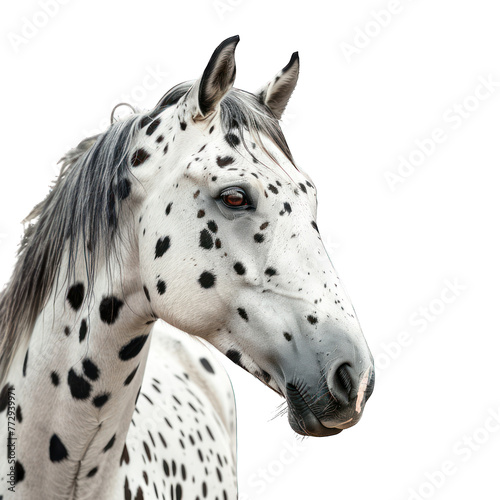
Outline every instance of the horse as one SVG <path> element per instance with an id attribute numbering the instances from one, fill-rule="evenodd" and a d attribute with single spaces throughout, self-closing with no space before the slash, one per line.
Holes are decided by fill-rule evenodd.
<path id="1" fill-rule="evenodd" d="M 374 362 L 353 308 L 323 245 L 316 221 L 317 195 L 312 179 L 296 165 L 279 123 L 299 76 L 298 52 L 276 76 L 254 94 L 235 88 L 235 51 L 239 36 L 225 39 L 214 51 L 200 79 L 175 85 L 150 112 L 136 112 L 112 123 L 107 131 L 86 139 L 63 157 L 61 172 L 46 198 L 31 211 L 12 277 L 0 296 L 0 412 L 6 419 L 0 430 L 8 454 L 0 453 L 0 498 L 47 499 L 237 499 L 235 407 L 233 389 L 225 371 L 199 339 L 207 341 L 286 400 L 290 427 L 301 436 L 332 436 L 358 423 L 374 386 Z"/>

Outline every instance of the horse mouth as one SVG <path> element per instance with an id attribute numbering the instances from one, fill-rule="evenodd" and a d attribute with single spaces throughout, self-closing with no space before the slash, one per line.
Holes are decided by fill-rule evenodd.
<path id="1" fill-rule="evenodd" d="M 304 436 L 321 437 L 325 437 L 339 434 L 344 428 L 349 427 L 350 422 L 344 422 L 337 427 L 329 427 L 325 426 L 309 406 L 297 387 L 288 383 L 286 387 L 286 397 L 288 405 L 288 420 L 291 427 L 297 434 Z"/>
<path id="2" fill-rule="evenodd" d="M 325 437 L 339 434 L 344 429 L 334 428 L 329 428 L 324 426 L 311 410 L 307 410 L 307 413 L 305 412 L 300 415 L 297 415 L 290 411 L 289 414 L 289 423 L 292 429 L 298 434 L 304 436 L 321 437 Z"/>

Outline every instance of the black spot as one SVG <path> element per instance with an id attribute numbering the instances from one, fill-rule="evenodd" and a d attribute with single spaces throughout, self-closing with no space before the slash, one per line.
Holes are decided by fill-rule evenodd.
<path id="1" fill-rule="evenodd" d="M 161 280 L 158 280 L 157 285 L 157 290 L 160 295 L 163 295 L 166 291 L 166 285 L 165 281 Z"/>
<path id="2" fill-rule="evenodd" d="M 299 186 L 301 190 L 305 193 L 307 193 L 307 190 L 304 184 L 303 183 L 299 183 Z"/>
<path id="3" fill-rule="evenodd" d="M 268 187 L 269 190 L 274 194 L 278 194 L 278 190 L 273 184 L 269 184 Z"/>
<path id="4" fill-rule="evenodd" d="M 216 160 L 219 167 L 224 167 L 233 163 L 234 163 L 234 158 L 230 156 L 226 156 L 222 157 L 218 156 Z"/>
<path id="5" fill-rule="evenodd" d="M 176 486 L 176 500 L 182 500 L 182 488 L 181 484 L 178 483 Z"/>
<path id="6" fill-rule="evenodd" d="M 128 450 L 126 445 L 125 443 L 123 450 L 120 460 L 120 467 L 124 461 L 127 465 L 128 465 L 130 461 Z"/>
<path id="7" fill-rule="evenodd" d="M 144 440 L 143 442 L 143 446 L 145 450 L 148 459 L 151 463 L 151 458 L 152 458 L 150 449 L 148 445 Z"/>
<path id="8" fill-rule="evenodd" d="M 149 302 L 151 302 L 149 291 L 146 286 L 143 286 L 143 289 L 145 294 L 148 301 Z"/>
<path id="9" fill-rule="evenodd" d="M 51 462 L 60 462 L 68 457 L 68 453 L 65 446 L 57 435 L 53 434 L 50 441 L 49 450 L 49 454 Z"/>
<path id="10" fill-rule="evenodd" d="M 22 423 L 23 418 L 22 413 L 21 407 L 18 403 L 18 405 L 16 409 L 16 420 L 20 423 Z"/>
<path id="11" fill-rule="evenodd" d="M 98 469 L 98 467 L 95 467 L 89 471 L 87 475 L 87 477 L 92 477 L 97 473 Z"/>
<path id="12" fill-rule="evenodd" d="M 155 255 L 155 259 L 162 257 L 165 253 L 170 247 L 170 240 L 169 236 L 166 236 L 162 238 L 159 238 L 156 244 Z"/>
<path id="13" fill-rule="evenodd" d="M 70 288 L 67 295 L 67 299 L 72 308 L 76 311 L 80 308 L 83 302 L 84 296 L 84 287 L 83 283 L 77 283 Z"/>
<path id="14" fill-rule="evenodd" d="M 93 381 L 97 380 L 99 377 L 99 370 L 97 366 L 88 358 L 87 358 L 82 361 L 83 368 L 83 372 L 87 378 L 88 378 Z"/>
<path id="15" fill-rule="evenodd" d="M 307 318 L 308 322 L 311 324 L 316 324 L 318 321 L 317 317 L 316 317 L 312 315 L 308 315 Z"/>
<path id="16" fill-rule="evenodd" d="M 124 499 L 127 500 L 132 500 L 132 493 L 129 486 L 128 479 L 129 478 L 125 477 L 124 490 Z M 120 464 L 121 466 L 121 461 Z"/>
<path id="17" fill-rule="evenodd" d="M 180 122 L 181 131 L 182 129 L 183 131 L 186 130 L 187 126 L 186 122 L 182 121 L 184 122 Z"/>
<path id="18" fill-rule="evenodd" d="M 113 324 L 118 318 L 120 309 L 124 304 L 121 300 L 113 296 L 105 297 L 101 302 L 99 308 L 100 316 L 102 321 L 108 324 Z"/>
<path id="19" fill-rule="evenodd" d="M 267 372 L 265 370 L 261 370 L 261 376 L 264 382 L 267 384 L 269 383 L 271 379 L 271 375 Z"/>
<path id="20" fill-rule="evenodd" d="M 86 399 L 89 397 L 91 390 L 91 385 L 82 377 L 77 375 L 73 369 L 70 369 L 68 373 L 68 377 L 67 381 L 73 398 L 78 399 Z"/>
<path id="21" fill-rule="evenodd" d="M 57 387 L 59 384 L 59 374 L 58 376 L 57 372 L 53 371 L 52 373 L 51 371 L 51 380 L 53 385 Z"/>
<path id="22" fill-rule="evenodd" d="M 212 440 L 215 441 L 215 439 L 212 432 L 211 431 L 210 427 L 207 424 L 206 428 L 207 432 Z"/>
<path id="23" fill-rule="evenodd" d="M 144 335 L 138 336 L 133 339 L 127 344 L 120 349 L 119 356 L 121 360 L 126 361 L 135 357 L 138 355 L 144 346 L 148 338 L 148 334 Z"/>
<path id="24" fill-rule="evenodd" d="M 9 399 L 9 392 L 13 391 L 14 387 L 12 385 L 6 384 L 5 384 L 0 393 L 0 413 L 4 411 L 7 408 Z"/>
<path id="25" fill-rule="evenodd" d="M 319 232 L 318 226 L 317 225 L 315 221 L 311 221 L 311 224 L 314 229 Z"/>
<path id="26" fill-rule="evenodd" d="M 82 319 L 79 331 L 79 342 L 82 342 L 85 338 L 87 334 L 88 329 L 86 320 L 84 319 Z"/>
<path id="27" fill-rule="evenodd" d="M 215 221 L 211 220 L 209 222 L 208 220 L 207 226 L 211 232 L 212 231 L 213 233 L 217 233 L 218 229 L 218 227 Z"/>
<path id="28" fill-rule="evenodd" d="M 213 176 L 212 179 L 213 183 L 214 182 L 217 180 L 217 176 Z"/>
<path id="29" fill-rule="evenodd" d="M 16 484 L 22 481 L 25 477 L 25 470 L 21 463 L 17 460 L 16 459 L 15 465 L 14 476 Z"/>
<path id="30" fill-rule="evenodd" d="M 171 201 L 167 206 L 165 212 L 167 216 L 170 214 L 171 210 L 171 208 L 173 204 Z"/>
<path id="31" fill-rule="evenodd" d="M 216 281 L 216 276 L 209 272 L 205 271 L 200 275 L 198 281 L 202 287 L 207 289 L 213 287 Z"/>
<path id="32" fill-rule="evenodd" d="M 241 363 L 241 354 L 238 350 L 231 349 L 226 352 L 226 356 L 232 361 L 236 364 L 241 367 L 244 367 Z"/>
<path id="33" fill-rule="evenodd" d="M 269 222 L 267 222 L 263 223 L 260 227 L 260 230 L 264 230 L 269 226 Z"/>
<path id="34" fill-rule="evenodd" d="M 130 194 L 131 190 L 131 182 L 127 179 L 122 179 L 118 182 L 117 189 L 117 194 L 119 199 L 122 200 L 126 199 Z"/>
<path id="35" fill-rule="evenodd" d="M 95 397 L 94 396 L 93 402 L 94 406 L 98 408 L 100 408 L 107 402 L 109 398 L 109 394 L 102 394 Z"/>
<path id="36" fill-rule="evenodd" d="M 200 358 L 200 362 L 205 369 L 210 373 L 214 374 L 215 373 L 213 368 L 209 361 L 206 358 L 202 357 L 204 358 Z"/>
<path id="37" fill-rule="evenodd" d="M 290 204 L 288 202 L 284 202 L 284 211 L 289 214 L 293 211 L 292 210 Z"/>
<path id="38" fill-rule="evenodd" d="M 30 350 L 27 350 L 25 356 L 23 364 L 23 377 L 25 377 L 27 372 L 28 355 L 29 351 Z"/>
<path id="39" fill-rule="evenodd" d="M 64 332 L 66 336 L 69 336 L 71 332 L 70 328 L 67 325 L 64 329 Z"/>
<path id="40" fill-rule="evenodd" d="M 225 137 L 226 141 L 228 142 L 231 147 L 235 147 L 239 145 L 240 143 L 240 138 L 236 135 L 232 133 L 228 133 Z"/>
<path id="41" fill-rule="evenodd" d="M 216 126 L 212 125 L 209 130 L 209 134 L 211 134 L 213 131 L 215 127 Z"/>
<path id="42" fill-rule="evenodd" d="M 150 154 L 142 148 L 141 148 L 136 151 L 135 151 L 131 157 L 131 163 L 132 167 L 136 167 L 140 165 L 146 161 L 150 156 Z"/>
<path id="43" fill-rule="evenodd" d="M 170 475 L 170 469 L 168 464 L 164 459 L 163 461 L 163 468 L 166 476 L 169 477 Z"/>
<path id="44" fill-rule="evenodd" d="M 168 151 L 168 145 L 169 147 L 168 143 L 167 143 L 164 148 L 163 151 L 163 152 L 165 155 Z"/>
<path id="45" fill-rule="evenodd" d="M 103 450 L 103 452 L 107 452 L 108 450 L 112 448 L 115 442 L 116 436 L 116 434 L 114 434 L 110 440 L 106 445 Z"/>
<path id="46" fill-rule="evenodd" d="M 242 318 L 246 321 L 248 321 L 248 316 L 245 309 L 243 308 L 238 308 L 237 310 L 241 318 Z"/>
<path id="47" fill-rule="evenodd" d="M 205 211 L 201 209 L 200 209 L 197 214 L 197 217 L 200 218 L 204 217 L 205 215 Z"/>
<path id="48" fill-rule="evenodd" d="M 263 242 L 265 238 L 263 234 L 257 233 L 254 236 L 254 238 L 255 242 L 260 243 L 262 243 Z"/>
<path id="49" fill-rule="evenodd" d="M 234 265 L 234 269 L 238 275 L 244 275 L 246 271 L 246 270 L 243 264 L 239 262 L 236 262 Z"/>
<path id="50" fill-rule="evenodd" d="M 130 383 L 133 379 L 139 367 L 139 365 L 129 374 L 124 382 L 124 386 L 126 386 L 130 384 Z"/>
<path id="51" fill-rule="evenodd" d="M 160 124 L 161 122 L 160 118 L 157 118 L 153 121 L 152 121 L 146 131 L 146 135 L 152 135 L 157 128 Z"/>
<path id="52" fill-rule="evenodd" d="M 210 233 L 207 229 L 203 229 L 200 233 L 199 244 L 199 246 L 205 249 L 209 250 L 213 248 L 214 242 L 213 244 L 213 239 Z"/>
<path id="53" fill-rule="evenodd" d="M 291 341 L 292 339 L 292 335 L 287 332 L 284 332 L 283 334 L 285 338 L 287 341 Z"/>
<path id="54" fill-rule="evenodd" d="M 215 247 L 218 249 L 222 248 L 221 247 L 221 242 L 219 238 L 218 237 L 215 241 Z"/>
<path id="55" fill-rule="evenodd" d="M 159 135 L 156 140 L 157 143 L 161 143 L 164 139 L 164 136 L 163 135 Z"/>
<path id="56" fill-rule="evenodd" d="M 269 267 L 265 270 L 265 274 L 271 277 L 272 276 L 276 275 L 277 273 L 276 269 L 272 268 L 273 267 Z"/>
<path id="57" fill-rule="evenodd" d="M 158 433 L 159 437 L 164 447 L 167 448 L 167 444 L 164 437 L 163 436 L 159 431 Z"/>

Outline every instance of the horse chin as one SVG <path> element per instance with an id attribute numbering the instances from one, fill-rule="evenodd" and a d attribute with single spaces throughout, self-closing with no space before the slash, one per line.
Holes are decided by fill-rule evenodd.
<path id="1" fill-rule="evenodd" d="M 309 408 L 302 408 L 299 415 L 295 410 L 289 409 L 288 416 L 289 423 L 292 429 L 298 434 L 304 436 L 321 437 L 325 437 L 339 434 L 344 429 L 324 426 Z"/>

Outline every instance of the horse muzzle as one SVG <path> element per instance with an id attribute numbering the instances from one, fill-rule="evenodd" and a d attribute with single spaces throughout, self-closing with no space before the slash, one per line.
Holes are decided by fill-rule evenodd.
<path id="1" fill-rule="evenodd" d="M 335 435 L 359 422 L 366 402 L 373 392 L 375 378 L 372 366 L 366 370 L 357 378 L 353 369 L 344 362 L 330 369 L 326 381 L 314 392 L 302 381 L 290 382 L 286 383 L 286 397 L 288 405 L 288 420 L 292 429 L 300 435 L 320 437 Z"/>

